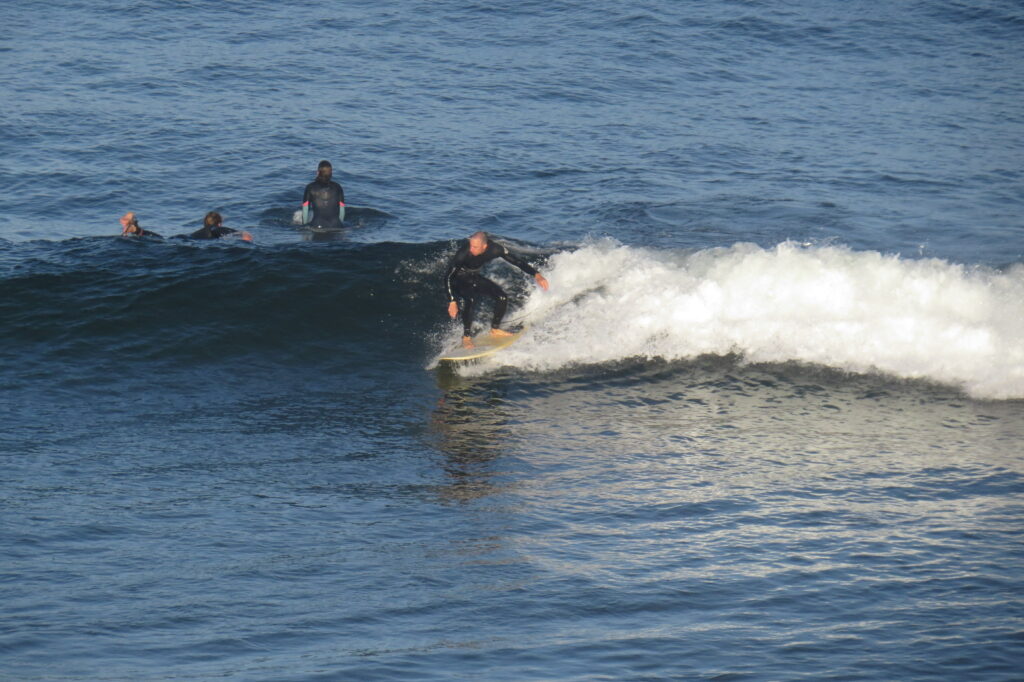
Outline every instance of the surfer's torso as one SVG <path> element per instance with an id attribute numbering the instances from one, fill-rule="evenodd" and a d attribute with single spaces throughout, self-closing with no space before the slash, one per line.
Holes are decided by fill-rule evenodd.
<path id="1" fill-rule="evenodd" d="M 315 228 L 328 229 L 338 229 L 342 226 L 339 214 L 339 206 L 344 205 L 344 195 L 343 188 L 335 181 L 322 181 L 318 179 L 308 184 L 305 189 L 303 201 L 310 204 L 313 214 L 310 225 Z"/>
<path id="2" fill-rule="evenodd" d="M 489 262 L 497 258 L 501 258 L 531 275 L 535 275 L 537 271 L 523 260 L 511 254 L 507 248 L 493 240 L 489 240 L 485 249 L 481 253 L 473 255 L 468 241 L 462 245 L 451 260 L 446 276 L 446 283 L 450 301 L 455 299 L 456 280 L 464 280 L 479 274 L 481 269 Z"/>

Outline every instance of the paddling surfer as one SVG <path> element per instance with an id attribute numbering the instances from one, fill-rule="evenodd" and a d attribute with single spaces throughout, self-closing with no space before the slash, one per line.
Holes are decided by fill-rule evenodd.
<path id="1" fill-rule="evenodd" d="M 498 285 L 480 274 L 481 267 L 500 257 L 533 277 L 542 289 L 547 290 L 549 286 L 547 280 L 535 269 L 518 257 L 514 255 L 503 245 L 490 239 L 486 232 L 480 231 L 470 236 L 466 243 L 459 248 L 450 263 L 445 276 L 446 287 L 449 299 L 448 312 L 452 319 L 456 318 L 460 309 L 456 299 L 462 299 L 461 313 L 464 332 L 462 343 L 465 348 L 474 348 L 471 336 L 471 328 L 475 313 L 481 298 L 493 298 L 495 302 L 490 332 L 492 336 L 509 336 L 513 333 L 499 328 L 507 308 L 507 295 Z"/>
<path id="2" fill-rule="evenodd" d="M 137 216 L 134 212 L 127 212 L 119 221 L 122 227 L 122 236 L 156 237 L 159 238 L 162 236 L 155 232 L 141 228 L 139 224 Z"/>
<path id="3" fill-rule="evenodd" d="M 248 232 L 244 230 L 238 230 L 222 226 L 223 218 L 218 212 L 210 211 L 204 218 L 204 226 L 198 230 L 189 235 L 189 239 L 200 239 L 204 240 L 221 238 L 230 235 L 236 234 L 245 241 L 252 242 L 252 235 Z"/>

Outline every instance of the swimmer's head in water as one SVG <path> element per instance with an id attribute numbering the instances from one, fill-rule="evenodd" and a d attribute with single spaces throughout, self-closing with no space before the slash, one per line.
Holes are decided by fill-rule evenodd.
<path id="1" fill-rule="evenodd" d="M 331 163 L 327 160 L 323 160 L 318 164 L 317 175 L 318 179 L 325 180 L 330 180 L 333 170 Z"/>
<path id="2" fill-rule="evenodd" d="M 489 239 L 487 233 L 483 231 L 479 231 L 469 236 L 469 243 L 470 253 L 474 255 L 480 255 L 487 247 Z"/>
<path id="3" fill-rule="evenodd" d="M 122 226 L 122 234 L 133 234 L 140 230 L 138 220 L 134 212 L 128 212 L 120 218 L 120 223 Z"/>
<path id="4" fill-rule="evenodd" d="M 222 216 L 217 212 L 211 210 L 204 218 L 204 227 L 210 228 L 215 227 L 221 225 L 222 221 Z"/>

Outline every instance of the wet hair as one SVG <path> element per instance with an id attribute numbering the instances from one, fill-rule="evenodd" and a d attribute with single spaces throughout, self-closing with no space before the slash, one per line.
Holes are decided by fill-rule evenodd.
<path id="1" fill-rule="evenodd" d="M 323 160 L 318 164 L 317 174 L 317 178 L 324 178 L 326 174 L 332 172 L 332 166 L 329 161 Z"/>
<path id="2" fill-rule="evenodd" d="M 128 220 L 127 225 L 129 227 L 140 228 L 137 216 L 133 214 L 131 218 Z"/>
<path id="3" fill-rule="evenodd" d="M 204 227 L 208 228 L 217 226 L 222 223 L 222 217 L 219 213 L 215 211 L 210 211 L 204 218 Z"/>
<path id="4" fill-rule="evenodd" d="M 485 243 L 489 241 L 489 236 L 487 232 L 483 231 L 478 231 L 470 235 L 470 239 L 482 239 Z"/>
<path id="5" fill-rule="evenodd" d="M 318 165 L 318 171 L 319 171 L 325 168 L 332 168 L 332 164 L 328 161 L 326 160 L 322 160 Z"/>

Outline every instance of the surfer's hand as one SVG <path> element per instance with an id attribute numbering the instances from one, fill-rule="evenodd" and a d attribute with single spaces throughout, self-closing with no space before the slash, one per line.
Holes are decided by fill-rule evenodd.
<path id="1" fill-rule="evenodd" d="M 550 288 L 547 280 L 538 272 L 535 276 L 536 281 L 541 288 L 546 291 Z"/>
<path id="2" fill-rule="evenodd" d="M 254 240 L 253 239 L 252 235 L 248 232 L 243 230 L 242 232 L 241 230 L 241 239 L 250 243 Z"/>
<path id="3" fill-rule="evenodd" d="M 448 308 L 448 313 L 451 318 L 455 319 L 458 313 L 458 306 L 456 301 L 450 301 Z"/>

